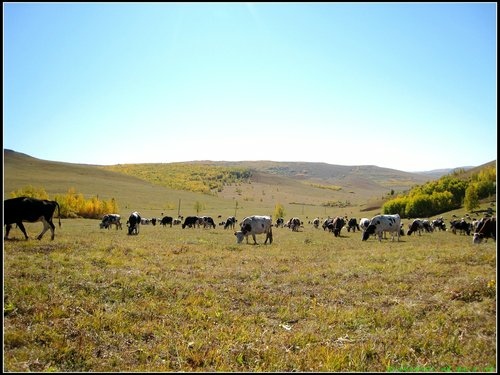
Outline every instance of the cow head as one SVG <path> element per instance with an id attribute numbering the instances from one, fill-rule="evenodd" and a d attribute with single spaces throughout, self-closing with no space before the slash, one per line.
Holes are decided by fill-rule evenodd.
<path id="1" fill-rule="evenodd" d="M 233 234 L 236 236 L 237 242 L 238 244 L 242 242 L 245 236 L 245 234 L 241 231 L 237 231 Z"/>
<path id="2" fill-rule="evenodd" d="M 362 240 L 365 241 L 369 238 L 369 236 L 375 233 L 376 225 L 372 224 L 371 224 L 367 227 L 366 231 L 363 234 Z"/>

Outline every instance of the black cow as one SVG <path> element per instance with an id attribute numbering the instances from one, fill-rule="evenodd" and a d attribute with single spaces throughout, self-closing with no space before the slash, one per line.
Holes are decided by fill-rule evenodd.
<path id="1" fill-rule="evenodd" d="M 5 239 L 7 239 L 13 223 L 14 223 L 20 228 L 27 240 L 29 238 L 22 222 L 33 222 L 42 221 L 44 227 L 42 231 L 38 236 L 37 239 L 41 240 L 45 232 L 49 229 L 52 231 L 51 240 L 54 240 L 55 228 L 52 220 L 56 206 L 58 210 L 59 222 L 59 227 L 61 226 L 60 215 L 60 209 L 59 205 L 56 201 L 44 200 L 24 196 L 15 198 L 4 200 L 4 224 L 6 227 Z"/>
<path id="2" fill-rule="evenodd" d="M 356 230 L 360 231 L 360 228 L 358 223 L 357 222 L 356 218 L 350 218 L 347 224 L 347 230 L 349 233 L 352 228 L 353 234 Z"/>
<path id="3" fill-rule="evenodd" d="M 174 217 L 166 216 L 161 219 L 161 225 L 166 226 L 168 224 L 169 224 L 171 228 L 173 223 L 173 218 Z"/>
<path id="4" fill-rule="evenodd" d="M 331 224 L 331 229 L 328 225 L 329 230 L 333 232 L 334 236 L 336 237 L 340 236 L 341 229 L 342 229 L 345 224 L 345 220 L 343 217 L 339 216 L 335 218 Z"/>
<path id="5" fill-rule="evenodd" d="M 139 232 L 139 227 L 141 223 L 141 217 L 139 213 L 137 212 L 133 212 L 130 216 L 128 221 L 127 222 L 128 229 L 128 233 L 129 235 L 136 234 L 136 236 Z"/>
<path id="6" fill-rule="evenodd" d="M 496 242 L 496 218 L 494 217 L 492 218 L 487 218 L 482 220 L 481 224 L 478 229 L 473 236 L 473 243 L 476 244 L 482 243 L 483 238 L 486 242 L 488 238 L 493 238 Z"/>
<path id="7" fill-rule="evenodd" d="M 184 223 L 182 225 L 182 229 L 183 229 L 187 226 L 191 228 L 191 227 L 195 227 L 197 224 L 199 228 L 200 222 L 200 218 L 197 216 L 187 216 L 185 219 Z"/>
<path id="8" fill-rule="evenodd" d="M 238 220 L 234 217 L 236 216 L 231 216 L 227 218 L 224 224 L 224 229 L 228 229 L 229 228 L 234 229 L 235 225 L 237 221 Z"/>
<path id="9" fill-rule="evenodd" d="M 457 230 L 458 230 L 460 234 L 466 233 L 466 235 L 470 235 L 471 229 L 472 231 L 472 227 L 471 223 L 468 223 L 463 219 L 459 221 L 458 220 L 454 220 L 450 222 L 451 231 L 452 231 L 455 235 Z"/>

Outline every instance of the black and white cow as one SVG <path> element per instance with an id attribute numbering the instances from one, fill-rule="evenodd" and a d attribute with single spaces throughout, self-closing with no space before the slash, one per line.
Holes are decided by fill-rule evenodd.
<path id="1" fill-rule="evenodd" d="M 183 230 L 186 226 L 190 228 L 193 227 L 193 228 L 197 226 L 199 227 L 201 224 L 201 219 L 197 216 L 187 216 L 185 219 L 183 225 L 182 223 L 182 228 Z"/>
<path id="2" fill-rule="evenodd" d="M 489 237 L 496 241 L 496 218 L 494 217 L 492 218 L 487 218 L 483 220 L 478 229 L 473 235 L 473 244 L 480 244 L 484 239 L 486 242 Z"/>
<path id="3" fill-rule="evenodd" d="M 166 227 L 167 224 L 170 225 L 171 228 L 173 224 L 173 218 L 169 216 L 164 216 L 161 220 L 160 224 Z"/>
<path id="4" fill-rule="evenodd" d="M 339 216 L 338 216 L 336 217 L 335 217 L 331 223 L 332 224 L 328 224 L 328 227 L 331 232 L 333 232 L 334 236 L 336 237 L 340 236 L 341 229 L 343 228 L 345 224 L 345 220 L 343 217 Z"/>
<path id="5" fill-rule="evenodd" d="M 282 217 L 280 217 L 276 219 L 276 226 L 277 228 L 280 227 L 282 228 L 284 225 L 284 218 Z"/>
<path id="6" fill-rule="evenodd" d="M 200 216 L 201 222 L 201 226 L 202 224 L 204 228 L 211 227 L 216 228 L 216 225 L 212 217 L 208 216 L 202 216 L 201 218 Z"/>
<path id="7" fill-rule="evenodd" d="M 347 223 L 347 230 L 349 233 L 352 229 L 353 233 L 356 231 L 356 228 L 359 232 L 360 228 L 360 227 L 358 223 L 356 218 L 350 218 Z"/>
<path id="8" fill-rule="evenodd" d="M 234 217 L 236 216 L 229 216 L 226 220 L 224 224 L 224 229 L 228 229 L 229 228 L 234 229 L 235 225 L 237 221 L 238 220 Z"/>
<path id="9" fill-rule="evenodd" d="M 466 222 L 463 218 L 459 221 L 460 220 L 454 220 L 450 222 L 450 224 L 451 230 L 453 234 L 456 234 L 457 230 L 458 230 L 460 234 L 465 234 L 469 236 L 472 229 L 472 227 L 471 223 Z"/>
<path id="10" fill-rule="evenodd" d="M 392 235 L 392 241 L 394 241 L 394 231 L 397 235 L 398 241 L 400 240 L 401 228 L 401 219 L 399 214 L 390 215 L 384 214 L 386 215 L 377 215 L 372 218 L 367 228 L 364 232 L 362 238 L 363 242 L 367 240 L 371 234 L 377 234 L 380 242 L 382 239 L 383 232 L 390 232 Z"/>
<path id="11" fill-rule="evenodd" d="M 297 217 L 293 217 L 287 222 L 286 226 L 290 228 L 293 231 L 298 231 L 301 225 L 301 220 Z"/>
<path id="12" fill-rule="evenodd" d="M 266 244 L 268 240 L 271 245 L 273 240 L 272 231 L 272 220 L 270 216 L 264 216 L 255 215 L 244 218 L 240 224 L 241 230 L 234 233 L 237 239 L 237 243 L 241 243 L 245 237 L 248 244 L 248 236 L 252 235 L 255 244 L 257 244 L 256 238 L 256 234 L 266 234 L 266 238 L 264 244 Z"/>
<path id="13" fill-rule="evenodd" d="M 136 236 L 139 232 L 139 228 L 141 223 L 141 218 L 140 214 L 136 211 L 129 216 L 129 220 L 127 222 L 128 229 L 128 233 L 129 235 L 136 234 Z"/>
<path id="14" fill-rule="evenodd" d="M 370 219 L 366 218 L 361 218 L 359 224 L 360 229 L 364 232 L 368 227 L 370 223 Z"/>
<path id="15" fill-rule="evenodd" d="M 116 229 L 122 229 L 121 218 L 122 217 L 118 214 L 105 214 L 102 219 L 101 223 L 100 224 L 100 228 L 110 229 L 112 225 L 116 225 Z"/>
<path id="16" fill-rule="evenodd" d="M 13 223 L 15 223 L 25 236 L 25 240 L 29 238 L 24 227 L 23 222 L 29 222 L 33 223 L 41 220 L 44 226 L 42 231 L 36 239 L 41 240 L 45 232 L 50 229 L 51 231 L 51 240 L 54 240 L 55 232 L 55 226 L 52 220 L 56 208 L 58 209 L 59 223 L 59 227 L 61 226 L 60 213 L 60 209 L 59 205 L 56 201 L 44 200 L 24 196 L 20 197 L 4 200 L 4 212 L 3 223 L 6 227 L 5 239 L 7 239 Z"/>
<path id="17" fill-rule="evenodd" d="M 414 219 L 409 225 L 409 230 L 408 228 L 407 235 L 409 236 L 413 233 L 418 232 L 419 235 L 421 235 L 422 231 L 431 232 L 433 231 L 433 228 L 430 223 L 429 220 L 423 219 Z"/>
<path id="18" fill-rule="evenodd" d="M 442 217 L 441 217 L 437 219 L 436 219 L 431 222 L 431 225 L 435 231 L 436 227 L 437 228 L 441 231 L 446 231 L 446 225 Z"/>
<path id="19" fill-rule="evenodd" d="M 313 220 L 312 224 L 313 222 L 313 227 L 317 229 L 318 228 L 319 228 L 320 221 L 319 217 L 317 217 Z"/>
<path id="20" fill-rule="evenodd" d="M 333 222 L 334 218 L 327 217 L 323 222 L 322 227 L 324 230 L 329 229 L 330 232 Z"/>

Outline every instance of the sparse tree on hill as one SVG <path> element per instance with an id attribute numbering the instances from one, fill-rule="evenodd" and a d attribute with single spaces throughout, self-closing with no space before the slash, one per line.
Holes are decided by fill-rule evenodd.
<path id="1" fill-rule="evenodd" d="M 279 203 L 278 202 L 275 206 L 274 212 L 274 216 L 273 217 L 277 218 L 286 216 L 285 215 L 285 210 L 283 206 Z"/>
<path id="2" fill-rule="evenodd" d="M 464 203 L 464 205 L 467 211 L 472 212 L 474 209 L 479 208 L 480 204 L 479 203 L 479 197 L 478 192 L 476 186 L 476 184 L 472 183 L 468 186 L 468 187 L 465 192 Z"/>

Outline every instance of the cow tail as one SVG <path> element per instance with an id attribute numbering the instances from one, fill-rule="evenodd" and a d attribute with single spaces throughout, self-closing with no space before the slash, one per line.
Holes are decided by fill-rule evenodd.
<path id="1" fill-rule="evenodd" d="M 57 201 L 55 201 L 58 211 L 59 229 L 61 226 L 61 222 L 60 207 Z"/>

